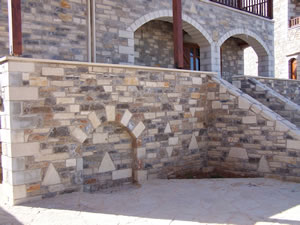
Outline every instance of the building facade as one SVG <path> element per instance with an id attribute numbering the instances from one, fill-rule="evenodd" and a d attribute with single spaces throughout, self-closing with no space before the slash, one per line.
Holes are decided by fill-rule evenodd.
<path id="1" fill-rule="evenodd" d="M 275 60 L 276 64 L 275 69 L 275 74 L 277 78 L 294 79 L 299 79 L 299 77 L 291 74 L 299 74 L 300 70 L 299 63 L 297 66 L 297 61 L 299 62 L 300 46 L 300 0 L 291 0 L 285 1 L 275 0 L 274 3 L 275 36 Z"/>

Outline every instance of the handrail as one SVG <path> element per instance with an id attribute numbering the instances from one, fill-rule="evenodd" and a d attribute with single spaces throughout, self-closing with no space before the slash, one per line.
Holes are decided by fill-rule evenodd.
<path id="1" fill-rule="evenodd" d="M 273 0 L 210 0 L 210 1 L 227 6 L 233 8 L 263 17 L 271 19 L 273 19 Z"/>
<path id="2" fill-rule="evenodd" d="M 300 25 L 300 16 L 295 18 L 290 19 L 290 27 L 289 25 L 290 28 L 296 26 Z"/>

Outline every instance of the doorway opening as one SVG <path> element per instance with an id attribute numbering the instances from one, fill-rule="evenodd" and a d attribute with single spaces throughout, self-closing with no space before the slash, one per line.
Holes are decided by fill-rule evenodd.
<path id="1" fill-rule="evenodd" d="M 292 58 L 289 62 L 290 69 L 289 74 L 289 78 L 293 80 L 297 80 L 297 60 L 294 58 Z"/>

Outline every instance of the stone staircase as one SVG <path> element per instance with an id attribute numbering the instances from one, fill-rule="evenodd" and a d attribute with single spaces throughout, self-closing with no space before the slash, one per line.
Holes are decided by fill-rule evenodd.
<path id="1" fill-rule="evenodd" d="M 235 86 L 261 103 L 281 116 L 297 126 L 300 129 L 300 106 L 295 103 L 286 97 L 273 90 L 273 89 L 259 81 L 259 80 L 252 77 L 242 76 L 233 77 L 233 85 Z"/>

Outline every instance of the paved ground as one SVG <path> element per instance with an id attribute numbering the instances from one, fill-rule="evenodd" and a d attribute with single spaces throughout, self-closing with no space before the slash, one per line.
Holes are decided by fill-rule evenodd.
<path id="1" fill-rule="evenodd" d="M 0 206 L 0 224 L 22 224 L 53 225 L 64 224 L 71 225 L 84 224 L 91 225 L 95 224 L 104 225 L 174 225 L 233 224 L 240 225 L 295 224 L 300 225 L 300 184 L 288 183 L 267 179 L 212 179 L 208 180 L 157 180 L 149 181 L 141 187 L 132 187 L 105 193 L 90 194 L 84 193 L 73 193 L 20 206 L 10 207 L 6 205 Z"/>

